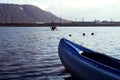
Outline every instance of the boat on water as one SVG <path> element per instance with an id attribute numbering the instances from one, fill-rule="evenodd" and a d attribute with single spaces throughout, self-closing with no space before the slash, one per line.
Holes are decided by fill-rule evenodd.
<path id="1" fill-rule="evenodd" d="M 62 38 L 60 41 L 58 48 L 59 58 L 60 56 L 61 61 L 64 66 L 68 71 L 75 79 L 76 80 L 120 80 L 120 60 L 107 55 L 106 54 L 97 52 L 84 47 L 73 42 L 66 39 Z"/>
<path id="2" fill-rule="evenodd" d="M 52 26 L 50 27 L 52 31 L 57 30 L 57 27 L 56 29 L 57 26 Z"/>

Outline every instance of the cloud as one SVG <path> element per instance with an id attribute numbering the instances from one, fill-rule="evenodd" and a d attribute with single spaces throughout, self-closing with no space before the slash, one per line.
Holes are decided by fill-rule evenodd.
<path id="1" fill-rule="evenodd" d="M 51 0 L 51 3 L 47 4 L 47 5 L 50 9 L 52 5 L 52 9 L 54 5 L 54 7 L 60 7 L 64 9 L 66 9 L 67 7 L 67 9 L 71 8 L 76 9 L 74 8 L 78 8 L 82 10 L 83 10 L 96 7 L 102 7 L 108 5 L 114 4 L 120 2 L 119 0 L 57 0 L 55 1 L 52 2 Z M 46 3 L 47 3 L 47 2 L 46 1 Z"/>
<path id="2" fill-rule="evenodd" d="M 47 9 L 48 10 L 52 12 L 58 16 L 62 15 L 62 17 L 63 17 L 70 20 L 72 19 L 73 20 L 76 18 L 78 18 L 79 21 L 82 17 L 85 17 L 85 19 L 92 20 L 97 19 L 95 18 L 100 19 L 110 19 L 111 17 L 115 17 L 115 18 L 120 14 L 118 14 L 120 11 L 118 11 L 120 7 L 120 6 L 118 6 L 120 2 L 119 0 L 57 0 L 54 2 L 52 2 L 48 4 L 45 4 L 48 6 Z"/>

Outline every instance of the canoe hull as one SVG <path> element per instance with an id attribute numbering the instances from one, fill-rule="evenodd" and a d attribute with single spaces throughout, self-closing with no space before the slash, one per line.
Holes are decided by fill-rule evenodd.
<path id="1" fill-rule="evenodd" d="M 81 46 L 78 45 L 74 43 L 67 41 L 69 40 L 63 39 L 62 38 L 59 44 L 59 49 L 58 47 L 59 54 L 61 61 L 65 67 L 70 73 L 74 78 L 81 80 L 120 80 L 120 78 L 117 73 L 117 77 L 116 75 L 103 70 L 98 68 L 95 63 L 94 65 L 92 62 L 92 64 L 83 57 L 76 53 L 77 52 L 73 49 L 71 49 L 75 47 L 71 46 L 71 43 L 76 47 L 78 46 L 81 47 Z M 80 48 L 89 52 L 89 51 L 93 52 L 92 51 L 88 49 L 82 48 Z M 66 43 L 67 42 L 69 42 L 70 44 L 70 45 Z"/>

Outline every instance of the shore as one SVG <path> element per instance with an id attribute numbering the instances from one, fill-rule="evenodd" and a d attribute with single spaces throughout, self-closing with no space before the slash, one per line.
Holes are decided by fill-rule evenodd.
<path id="1" fill-rule="evenodd" d="M 40 27 L 45 26 L 43 27 L 53 26 L 57 26 L 55 27 L 60 26 L 66 26 L 64 27 L 71 26 L 97 26 L 95 27 L 100 26 L 102 27 L 103 25 L 103 27 L 108 26 L 120 26 L 120 22 L 70 22 L 68 23 L 0 23 L 0 28 L 1 26 L 4 27 L 12 27 L 10 26 L 14 27 L 18 26 L 21 27 L 25 26 L 26 27 L 35 26 L 36 27 Z"/>

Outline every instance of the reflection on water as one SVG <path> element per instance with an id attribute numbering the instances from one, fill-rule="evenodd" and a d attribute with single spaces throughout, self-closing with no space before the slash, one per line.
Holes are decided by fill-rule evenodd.
<path id="1" fill-rule="evenodd" d="M 69 39 L 77 43 L 97 51 L 106 53 L 107 54 L 120 59 L 120 44 L 120 37 L 119 32 L 120 28 L 91 28 L 93 27 L 85 28 L 81 27 L 81 28 L 73 28 L 69 27 L 65 28 L 62 27 L 57 29 L 59 30 L 55 31 L 51 31 L 49 28 L 49 27 L 44 28 L 42 27 L 38 28 L 30 27 L 28 28 L 24 27 L 20 28 L 16 27 L 10 28 L 0 28 L 0 79 L 23 80 L 73 80 L 73 79 L 69 73 L 65 71 L 64 66 L 62 65 L 58 55 L 58 50 L 57 50 L 59 42 L 60 39 L 64 37 L 65 38 Z M 92 32 L 96 33 L 92 36 L 91 37 L 91 32 Z M 85 32 L 85 36 L 81 35 Z M 68 35 L 71 34 L 71 36 Z"/>

